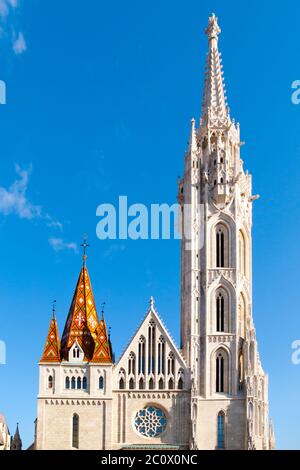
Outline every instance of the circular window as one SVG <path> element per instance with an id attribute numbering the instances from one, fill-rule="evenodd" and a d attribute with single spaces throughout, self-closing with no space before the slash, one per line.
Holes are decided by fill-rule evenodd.
<path id="1" fill-rule="evenodd" d="M 143 409 L 138 411 L 135 417 L 135 422 L 134 420 L 135 427 L 140 434 L 147 437 L 156 437 L 164 431 L 166 427 L 167 421 L 165 414 L 162 410 L 153 406 L 148 406 Z"/>

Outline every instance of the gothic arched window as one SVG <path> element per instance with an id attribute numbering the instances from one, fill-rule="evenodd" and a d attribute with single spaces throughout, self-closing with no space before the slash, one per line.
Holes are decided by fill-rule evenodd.
<path id="1" fill-rule="evenodd" d="M 168 382 L 168 387 L 170 390 L 174 389 L 174 382 L 172 378 L 170 378 Z"/>
<path id="2" fill-rule="evenodd" d="M 216 267 L 228 267 L 229 263 L 229 236 L 227 227 L 223 224 L 217 224 L 215 231 L 215 252 L 216 260 L 215 258 Z"/>
<path id="3" fill-rule="evenodd" d="M 159 381 L 158 386 L 160 387 L 157 387 L 161 390 L 165 389 L 164 388 L 164 382 L 163 378 L 160 378 Z"/>
<path id="4" fill-rule="evenodd" d="M 70 388 L 70 378 L 67 376 L 65 380 L 65 388 L 68 389 Z"/>
<path id="5" fill-rule="evenodd" d="M 76 414 L 73 415 L 72 424 L 72 447 L 78 449 L 79 447 L 79 416 Z"/>
<path id="6" fill-rule="evenodd" d="M 178 378 L 177 387 L 180 391 L 181 390 L 184 388 L 184 371 L 181 367 L 178 371 Z"/>
<path id="7" fill-rule="evenodd" d="M 87 378 L 85 377 L 83 377 L 82 383 L 82 387 L 85 391 L 87 388 Z"/>
<path id="8" fill-rule="evenodd" d="M 141 336 L 139 340 L 138 349 L 138 373 L 141 374 L 145 374 L 145 341 L 146 341 L 144 336 Z"/>
<path id="9" fill-rule="evenodd" d="M 77 344 L 76 344 L 73 350 L 73 358 L 79 358 L 80 352 L 80 350 Z"/>
<path id="10" fill-rule="evenodd" d="M 76 388 L 76 382 L 75 377 L 72 377 L 71 382 L 71 388 L 74 389 Z"/>
<path id="11" fill-rule="evenodd" d="M 155 352 L 156 342 L 155 340 L 156 336 L 156 332 L 155 323 L 152 319 L 149 323 L 148 330 L 148 373 L 155 373 Z"/>
<path id="12" fill-rule="evenodd" d="M 135 385 L 134 380 L 132 377 L 129 381 L 129 389 L 132 389 L 130 390 L 134 389 Z"/>
<path id="13" fill-rule="evenodd" d="M 170 374 L 174 375 L 175 371 L 175 358 L 173 353 L 171 351 L 168 356 L 168 375 L 170 375 Z"/>
<path id="14" fill-rule="evenodd" d="M 154 381 L 152 377 L 151 377 L 149 381 L 149 389 L 152 390 L 154 389 Z"/>
<path id="15" fill-rule="evenodd" d="M 221 393 L 225 392 L 225 360 L 224 356 L 222 352 L 218 352 L 216 358 L 216 391 L 217 393 Z"/>
<path id="16" fill-rule="evenodd" d="M 183 380 L 181 376 L 178 380 L 178 389 L 181 390 L 183 389 Z"/>
<path id="17" fill-rule="evenodd" d="M 216 298 L 216 330 L 219 332 L 224 332 L 225 330 L 225 306 L 224 295 L 220 292 L 218 292 Z"/>
<path id="18" fill-rule="evenodd" d="M 128 374 L 135 374 L 135 354 L 132 352 L 130 352 L 128 359 Z"/>
<path id="19" fill-rule="evenodd" d="M 225 449 L 225 415 L 223 411 L 220 411 L 217 418 L 217 449 Z"/>
<path id="20" fill-rule="evenodd" d="M 51 389 L 53 388 L 53 376 L 51 375 L 49 375 L 48 380 L 48 388 Z"/>
<path id="21" fill-rule="evenodd" d="M 142 378 L 140 378 L 139 383 L 139 389 L 142 390 L 144 389 L 144 379 Z"/>
<path id="22" fill-rule="evenodd" d="M 119 387 L 120 391 L 121 389 L 125 389 L 125 382 L 123 377 L 121 377 L 119 381 Z"/>
<path id="23" fill-rule="evenodd" d="M 81 379 L 79 376 L 77 379 L 77 389 L 81 389 Z"/>
<path id="24" fill-rule="evenodd" d="M 104 389 L 104 380 L 103 376 L 100 376 L 99 379 L 99 389 L 102 390 Z"/>
<path id="25" fill-rule="evenodd" d="M 159 337 L 158 348 L 158 374 L 164 374 L 165 372 L 165 340 L 163 336 L 161 336 Z"/>

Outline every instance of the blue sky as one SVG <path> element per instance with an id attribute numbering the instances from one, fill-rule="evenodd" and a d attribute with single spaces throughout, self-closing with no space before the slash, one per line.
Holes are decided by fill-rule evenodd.
<path id="1" fill-rule="evenodd" d="M 99 311 L 101 302 L 106 301 L 106 319 L 112 330 L 113 347 L 118 357 L 146 311 L 150 295 L 155 296 L 157 308 L 175 339 L 179 343 L 179 241 L 101 241 L 96 238 L 96 206 L 105 202 L 115 203 L 120 195 L 127 195 L 129 203 L 175 203 L 178 178 L 183 170 L 183 156 L 187 143 L 191 117 L 199 119 L 205 55 L 207 47 L 204 31 L 209 13 L 215 11 L 222 29 L 220 41 L 231 113 L 241 124 L 241 135 L 246 144 L 242 149 L 242 157 L 253 176 L 254 193 L 262 196 L 254 203 L 253 234 L 253 312 L 263 365 L 270 378 L 270 412 L 274 422 L 278 448 L 300 448 L 299 408 L 300 366 L 291 364 L 291 342 L 300 337 L 299 241 L 300 191 L 300 107 L 291 103 L 291 83 L 300 78 L 299 24 L 300 3 L 292 0 L 280 5 L 273 2 L 205 1 L 123 1 L 80 0 L 1 0 L 0 77 L 7 84 L 7 104 L 0 107 L 0 211 L 1 321 L 0 338 L 7 344 L 7 365 L 0 365 L 0 407 L 13 431 L 18 420 L 25 447 L 32 443 L 38 381 L 38 361 L 42 352 L 50 318 L 52 300 L 56 299 L 60 333 L 63 327 L 81 264 L 76 248 L 85 232 L 89 234 L 88 266 Z"/>

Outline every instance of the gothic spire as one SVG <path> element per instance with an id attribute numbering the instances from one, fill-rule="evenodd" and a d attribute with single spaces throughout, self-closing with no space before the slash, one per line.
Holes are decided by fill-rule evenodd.
<path id="1" fill-rule="evenodd" d="M 210 122 L 225 122 L 229 117 L 229 110 L 227 106 L 226 96 L 221 61 L 222 63 L 221 55 L 218 50 L 218 36 L 221 31 L 214 13 L 209 18 L 208 25 L 205 32 L 208 38 L 208 51 L 206 65 L 204 87 L 202 106 L 201 124 L 206 125 Z"/>
<path id="2" fill-rule="evenodd" d="M 61 351 L 62 358 L 66 360 L 68 359 L 68 351 L 76 340 L 83 350 L 85 355 L 85 360 L 88 361 L 92 359 L 93 355 L 96 337 L 97 335 L 96 330 L 98 326 L 98 318 L 90 280 L 87 268 L 85 264 L 85 257 L 84 259 L 84 263 L 80 272 L 78 280 L 73 297 L 66 322 L 62 338 Z"/>
<path id="3" fill-rule="evenodd" d="M 55 309 L 53 305 L 53 315 L 51 319 L 47 336 L 42 357 L 40 362 L 60 362 L 61 358 L 60 357 L 60 341 L 57 322 L 55 316 Z"/>
<path id="4" fill-rule="evenodd" d="M 17 424 L 16 431 L 12 440 L 11 450 L 22 450 L 22 441 L 20 436 L 18 422 Z"/>

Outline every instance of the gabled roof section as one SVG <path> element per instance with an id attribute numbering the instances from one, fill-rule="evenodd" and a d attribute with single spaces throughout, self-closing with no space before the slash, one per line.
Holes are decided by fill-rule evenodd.
<path id="1" fill-rule="evenodd" d="M 156 323 L 160 335 L 163 335 L 166 341 L 169 345 L 171 350 L 172 350 L 183 367 L 187 367 L 185 360 L 181 353 L 156 310 L 153 297 L 150 297 L 150 303 L 149 308 L 135 333 L 132 337 L 116 364 L 116 366 L 120 364 L 124 356 L 127 356 L 133 349 L 133 343 L 136 344 L 135 339 L 141 336 L 145 330 L 145 326 L 147 328 L 150 321 L 152 320 Z"/>
<path id="2" fill-rule="evenodd" d="M 93 357 L 91 361 L 93 363 L 112 363 L 112 353 L 110 341 L 109 337 L 107 333 L 106 323 L 105 322 L 104 317 L 102 317 L 96 330 L 95 347 Z"/>
<path id="3" fill-rule="evenodd" d="M 68 360 L 68 352 L 76 339 L 83 350 L 85 355 L 85 360 L 89 361 L 93 358 L 95 343 L 97 337 L 98 317 L 88 271 L 84 261 L 84 264 L 80 272 L 79 276 L 66 322 L 62 338 L 61 351 L 62 359 Z"/>
<path id="4" fill-rule="evenodd" d="M 50 322 L 50 323 L 43 354 L 40 362 L 61 362 L 60 353 L 60 341 L 57 322 L 54 315 Z"/>

